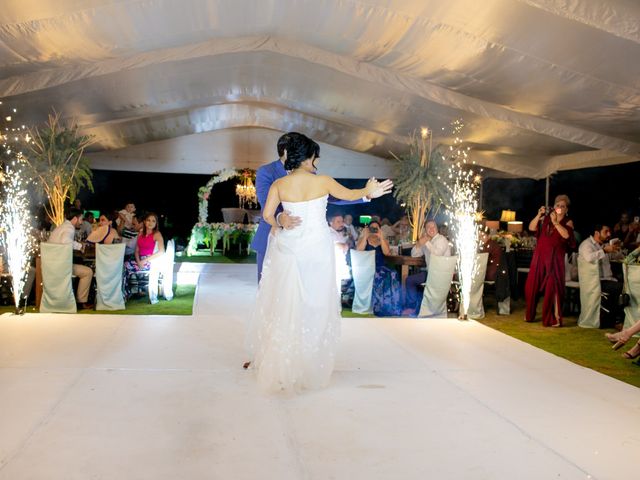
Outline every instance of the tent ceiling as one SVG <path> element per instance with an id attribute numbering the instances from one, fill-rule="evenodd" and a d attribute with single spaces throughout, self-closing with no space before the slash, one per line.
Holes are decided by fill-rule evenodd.
<path id="1" fill-rule="evenodd" d="M 35 0 L 5 0 L 0 11 L 0 97 L 20 108 L 22 122 L 39 122 L 53 107 L 96 136 L 100 167 L 119 169 L 118 158 L 157 158 L 159 144 L 171 151 L 182 172 L 200 172 L 203 163 L 192 164 L 185 152 L 192 151 L 199 135 L 206 135 L 208 148 L 216 149 L 216 141 L 228 142 L 235 129 L 244 133 L 233 138 L 254 142 L 270 142 L 280 131 L 299 130 L 326 144 L 338 158 L 355 158 L 349 151 L 362 154 L 380 168 L 380 160 L 404 151 L 406 135 L 425 124 L 438 133 L 438 140 L 450 144 L 448 124 L 461 117 L 466 125 L 462 135 L 478 164 L 513 175 L 541 178 L 557 170 L 636 161 L 640 155 L 640 4 L 632 0 L 386 0 L 124 0 L 58 0 L 52 3 Z M 173 171 L 167 158 L 156 164 L 147 161 L 144 168 Z M 230 161 L 246 165 L 256 161 L 241 156 Z M 262 152 L 262 144 L 246 151 Z M 357 175 L 345 168 L 344 176 Z"/>

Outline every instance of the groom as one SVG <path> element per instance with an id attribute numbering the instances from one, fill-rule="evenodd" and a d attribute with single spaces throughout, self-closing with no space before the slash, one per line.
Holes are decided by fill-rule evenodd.
<path id="1" fill-rule="evenodd" d="M 256 192 L 261 208 L 265 205 L 270 187 L 276 180 L 287 175 L 284 165 L 287 150 L 291 144 L 306 138 L 305 135 L 295 132 L 290 132 L 281 136 L 277 143 L 278 160 L 259 167 L 256 174 Z M 260 281 L 264 258 L 271 226 L 262 219 L 251 244 L 251 248 L 257 252 L 258 282 Z M 369 196 L 357 201 L 342 201 L 329 197 L 329 203 L 340 205 L 355 204 L 367 202 L 390 192 L 393 186 L 391 179 L 380 183 L 380 188 Z M 292 216 L 279 205 L 276 215 L 276 222 L 285 229 L 293 229 L 300 225 L 302 220 L 298 217 Z M 320 150 L 316 143 L 316 151 Z"/>

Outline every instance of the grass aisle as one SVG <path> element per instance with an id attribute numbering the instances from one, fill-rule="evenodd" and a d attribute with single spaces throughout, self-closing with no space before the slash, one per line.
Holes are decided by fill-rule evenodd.
<path id="1" fill-rule="evenodd" d="M 179 285 L 174 287 L 174 298 L 170 301 L 164 300 L 160 295 L 158 304 L 152 305 L 150 304 L 147 296 L 141 298 L 131 299 L 127 301 L 125 310 L 109 311 L 83 310 L 78 310 L 77 314 L 82 315 L 93 315 L 97 314 L 118 315 L 192 315 L 196 286 L 194 285 Z M 14 306 L 0 306 L 0 314 L 14 312 Z M 28 306 L 25 313 L 38 313 L 38 310 L 33 306 Z"/>

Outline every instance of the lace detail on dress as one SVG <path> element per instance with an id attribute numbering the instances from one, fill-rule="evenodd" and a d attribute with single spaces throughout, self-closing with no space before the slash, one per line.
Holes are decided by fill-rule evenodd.
<path id="1" fill-rule="evenodd" d="M 253 357 L 253 365 L 260 387 L 266 391 L 273 392 L 283 391 L 291 393 L 307 389 L 321 388 L 329 383 L 334 364 L 335 351 L 340 332 L 340 307 L 335 271 L 334 246 L 325 220 L 327 196 L 305 202 L 284 203 L 284 207 L 294 215 L 302 217 L 302 225 L 294 230 L 280 231 L 270 237 L 264 262 L 262 277 L 256 299 L 256 308 L 249 324 L 247 343 Z"/>

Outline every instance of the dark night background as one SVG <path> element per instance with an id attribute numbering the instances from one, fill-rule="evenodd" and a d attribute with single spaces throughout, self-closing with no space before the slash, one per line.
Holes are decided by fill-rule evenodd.
<path id="1" fill-rule="evenodd" d="M 131 201 L 135 203 L 139 211 L 154 211 L 163 217 L 164 233 L 170 237 L 179 236 L 185 242 L 192 227 L 197 221 L 197 190 L 210 179 L 210 175 L 174 174 L 94 170 L 94 193 L 85 190 L 79 194 L 83 209 L 95 209 L 103 211 L 122 209 L 127 202 Z M 551 178 L 550 189 L 550 203 L 557 194 L 566 193 L 571 199 L 570 216 L 583 238 L 589 235 L 591 225 L 598 221 L 613 226 L 618 220 L 622 211 L 627 211 L 633 216 L 640 215 L 640 162 L 622 165 L 560 172 Z M 509 179 L 487 178 L 483 184 L 483 208 L 488 219 L 498 220 L 502 209 L 516 210 L 516 219 L 527 223 L 544 203 L 545 180 Z M 392 194 L 367 204 L 351 206 L 329 206 L 329 212 L 351 213 L 356 220 L 359 215 L 376 214 L 394 221 L 401 217 L 403 210 L 396 204 Z M 209 222 L 222 221 L 221 207 L 238 207 L 235 192 L 236 178 L 214 186 L 209 203 Z M 339 181 L 349 188 L 361 188 L 366 180 L 344 179 Z"/>

